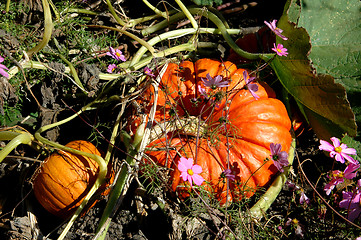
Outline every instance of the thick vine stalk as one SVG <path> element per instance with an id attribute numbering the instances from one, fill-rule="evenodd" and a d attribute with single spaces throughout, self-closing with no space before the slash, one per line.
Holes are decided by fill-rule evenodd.
<path id="1" fill-rule="evenodd" d="M 286 182 L 290 167 L 288 167 L 283 172 L 278 175 L 267 190 L 260 198 L 252 207 L 249 211 L 250 216 L 254 219 L 259 220 L 262 218 L 271 205 L 275 200 L 282 189 L 285 183 Z M 291 166 L 293 162 L 295 154 L 296 142 L 295 138 L 293 138 L 289 152 L 288 160 L 289 162 L 289 166 Z"/>
<path id="2" fill-rule="evenodd" d="M 154 103 L 150 111 L 148 123 L 146 122 L 146 118 L 147 117 L 143 116 L 142 123 L 138 128 L 135 135 L 132 143 L 127 148 L 129 154 L 124 165 L 123 165 L 118 178 L 114 186 L 110 195 L 109 200 L 105 209 L 102 217 L 98 226 L 96 239 L 99 240 L 105 239 L 106 233 L 109 227 L 111 221 L 111 217 L 113 210 L 125 187 L 127 182 L 131 177 L 127 166 L 133 166 L 137 160 L 140 161 L 143 155 L 143 152 L 149 141 L 148 140 L 150 135 L 151 127 L 145 127 L 147 126 L 151 126 L 155 115 L 157 103 L 158 95 L 158 86 L 160 81 L 168 66 L 168 64 L 165 64 L 162 69 L 160 73 L 153 84 L 155 94 L 154 99 Z"/>

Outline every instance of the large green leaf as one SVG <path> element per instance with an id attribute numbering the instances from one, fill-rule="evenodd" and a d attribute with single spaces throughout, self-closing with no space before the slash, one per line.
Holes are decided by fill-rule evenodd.
<path id="1" fill-rule="evenodd" d="M 361 126 L 361 102 L 360 98 L 361 90 L 361 15 L 360 11 L 361 7 L 361 1 L 357 0 L 301 0 L 301 10 L 297 25 L 305 28 L 310 36 L 312 47 L 309 57 L 318 73 L 330 74 L 335 78 L 335 82 L 342 84 L 345 88 L 347 93 L 347 97 L 350 102 L 353 111 L 356 117 L 357 126 Z M 360 128 L 357 133 L 360 135 Z"/>
<path id="2" fill-rule="evenodd" d="M 319 138 L 327 139 L 333 136 L 341 137 L 343 133 L 347 133 L 352 136 L 356 135 L 356 126 L 353 113 L 347 100 L 345 88 L 340 84 L 336 83 L 333 77 L 327 74 L 319 73 L 311 66 L 311 62 L 308 56 L 311 49 L 311 40 L 305 28 L 299 27 L 294 23 L 290 22 L 288 17 L 288 13 L 293 14 L 289 17 L 294 21 L 300 13 L 300 8 L 296 8 L 297 4 L 293 1 L 288 1 L 291 7 L 290 11 L 285 11 L 278 24 L 278 27 L 284 30 L 284 34 L 289 38 L 286 42 L 277 37 L 277 43 L 281 43 L 287 48 L 289 53 L 287 57 L 282 57 L 276 56 L 271 65 L 280 80 L 285 88 L 295 99 L 309 122 Z"/>

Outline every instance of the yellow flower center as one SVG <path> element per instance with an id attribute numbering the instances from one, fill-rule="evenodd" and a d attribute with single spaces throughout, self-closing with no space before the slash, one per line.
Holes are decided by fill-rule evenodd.
<path id="1" fill-rule="evenodd" d="M 191 177 L 194 173 L 192 169 L 188 169 L 187 172 Z"/>
<path id="2" fill-rule="evenodd" d="M 292 222 L 294 225 L 298 225 L 298 220 L 297 219 L 293 219 Z"/>
<path id="3" fill-rule="evenodd" d="M 342 148 L 340 147 L 336 147 L 335 150 L 335 152 L 340 153 L 342 150 Z"/>
<path id="4" fill-rule="evenodd" d="M 338 172 L 340 173 L 333 173 L 333 177 L 338 178 L 343 178 L 344 176 L 343 172 Z"/>
<path id="5" fill-rule="evenodd" d="M 276 50 L 281 53 L 282 52 L 281 49 L 277 48 Z"/>
<path id="6" fill-rule="evenodd" d="M 116 56 L 120 57 L 122 55 L 118 52 L 114 53 L 116 54 Z"/>

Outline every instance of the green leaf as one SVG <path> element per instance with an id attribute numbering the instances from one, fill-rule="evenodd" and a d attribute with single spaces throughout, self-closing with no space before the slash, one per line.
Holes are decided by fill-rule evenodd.
<path id="1" fill-rule="evenodd" d="M 278 37 L 276 41 L 284 45 L 288 50 L 289 54 L 285 57 L 276 56 L 270 64 L 285 88 L 294 98 L 315 132 L 322 139 L 328 139 L 333 136 L 340 137 L 345 133 L 352 135 L 356 135 L 356 126 L 353 113 L 346 97 L 346 92 L 344 88 L 341 84 L 335 83 L 334 79 L 331 75 L 317 73 L 311 65 L 308 55 L 311 48 L 310 38 L 306 30 L 302 27 L 298 27 L 293 23 L 289 21 L 287 14 L 283 14 L 278 24 L 279 28 L 284 30 L 284 35 L 289 38 L 286 42 Z M 293 11 L 293 17 L 296 15 L 297 11 Z"/>
<path id="2" fill-rule="evenodd" d="M 347 0 L 343 1 L 335 0 L 302 0 L 300 5 L 292 1 L 289 12 L 296 12 L 300 10 L 299 18 L 295 21 L 295 17 L 289 20 L 297 22 L 297 26 L 305 28 L 310 36 L 312 47 L 309 58 L 312 62 L 314 67 L 318 73 L 328 74 L 334 77 L 336 83 L 340 83 L 346 90 L 347 94 L 347 98 L 350 103 L 356 118 L 357 125 L 361 127 L 361 102 L 359 98 L 361 91 L 361 16 L 360 12 L 361 6 L 361 1 L 357 0 Z M 361 128 L 359 128 L 357 135 L 361 138 Z"/>
<path id="3" fill-rule="evenodd" d="M 361 163 L 361 143 L 358 141 L 356 141 L 351 137 L 347 135 L 346 135 L 342 138 L 341 142 L 345 144 L 350 148 L 354 148 L 357 152 L 357 155 L 351 155 L 353 158 Z"/>
<path id="4" fill-rule="evenodd" d="M 199 5 L 203 5 L 212 6 L 214 2 L 217 5 L 221 5 L 223 2 L 223 0 L 192 0 L 195 4 Z"/>

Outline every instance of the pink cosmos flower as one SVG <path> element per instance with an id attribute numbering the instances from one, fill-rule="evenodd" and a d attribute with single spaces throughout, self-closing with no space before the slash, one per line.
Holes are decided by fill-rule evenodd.
<path id="1" fill-rule="evenodd" d="M 361 203 L 360 205 L 361 199 L 361 178 L 357 183 L 357 187 L 355 191 L 351 192 L 349 192 L 343 191 L 343 200 L 340 201 L 339 206 L 340 207 L 348 210 L 348 220 L 353 221 L 359 217 L 361 212 Z"/>
<path id="2" fill-rule="evenodd" d="M 248 71 L 243 71 L 243 78 L 246 82 L 246 86 L 248 90 L 249 90 L 252 95 L 256 100 L 260 98 L 259 97 L 255 92 L 259 91 L 258 90 L 258 85 L 254 83 L 252 83 L 255 79 L 255 77 L 249 77 L 249 76 L 247 72 Z"/>
<path id="3" fill-rule="evenodd" d="M 331 140 L 333 144 L 334 145 L 332 145 L 326 141 L 322 140 L 320 140 L 321 145 L 319 147 L 320 150 L 322 150 L 330 152 L 330 157 L 335 157 L 335 160 L 341 162 L 341 163 L 345 163 L 345 159 L 349 161 L 350 163 L 357 164 L 357 163 L 358 162 L 351 157 L 347 154 L 356 155 L 356 150 L 352 148 L 348 148 L 346 144 L 342 143 L 341 143 L 339 139 L 335 137 L 332 137 Z"/>
<path id="4" fill-rule="evenodd" d="M 272 30 L 270 31 L 272 31 L 278 36 L 284 40 L 287 40 L 288 38 L 281 34 L 283 31 L 283 30 L 276 27 L 276 24 L 277 20 L 274 20 L 270 23 L 266 21 L 263 22 Z"/>
<path id="5" fill-rule="evenodd" d="M 285 151 L 281 151 L 282 147 L 281 144 L 277 144 L 271 143 L 270 145 L 271 157 L 275 166 L 280 172 L 284 172 L 283 166 L 284 167 L 289 165 L 288 159 L 288 155 Z"/>
<path id="6" fill-rule="evenodd" d="M 107 72 L 109 73 L 113 73 L 114 71 L 117 67 L 117 65 L 115 64 L 110 64 L 109 66 L 108 64 Z"/>
<path id="7" fill-rule="evenodd" d="M 152 73 L 152 69 L 148 68 L 150 67 L 145 67 L 144 69 L 144 73 L 149 76 L 151 77 L 155 77 L 156 76 Z"/>
<path id="8" fill-rule="evenodd" d="M 276 48 L 275 42 L 273 45 L 274 45 L 274 48 L 271 49 L 275 52 L 276 52 L 277 55 L 282 56 L 286 56 L 288 55 L 287 48 L 284 48 L 282 44 L 278 44 Z"/>
<path id="9" fill-rule="evenodd" d="M 126 61 L 126 59 L 122 52 L 123 51 L 118 50 L 120 49 L 115 49 L 111 47 L 109 48 L 109 52 L 106 53 L 106 55 L 110 56 L 115 59 L 119 61 L 124 61 L 122 62 Z"/>
<path id="10" fill-rule="evenodd" d="M 201 166 L 193 164 L 193 160 L 194 159 L 190 158 L 181 157 L 178 166 L 178 168 L 181 173 L 181 177 L 183 178 L 183 181 L 187 181 L 189 182 L 191 187 L 193 182 L 197 185 L 199 186 L 203 183 L 204 179 L 199 175 L 202 171 L 202 170 Z"/>
<path id="11" fill-rule="evenodd" d="M 361 166 L 359 164 L 355 164 L 351 163 L 345 168 L 344 172 L 337 170 L 332 171 L 332 172 L 329 177 L 331 178 L 331 181 L 325 185 L 324 190 L 325 192 L 326 190 L 326 195 L 329 195 L 331 192 L 338 184 L 343 183 L 345 178 L 348 179 L 354 179 L 352 178 L 356 177 L 357 171 L 356 173 L 357 169 Z"/>
<path id="12" fill-rule="evenodd" d="M 0 75 L 4 76 L 5 78 L 9 78 L 9 74 L 4 70 L 9 70 L 5 65 L 1 64 L 0 63 L 0 71 Z M 4 59 L 1 55 L 0 57 L 0 62 L 1 63 L 5 60 Z"/>
<path id="13" fill-rule="evenodd" d="M 218 88 L 224 87 L 228 87 L 229 85 L 227 80 L 223 80 L 223 77 L 219 75 L 218 75 L 213 78 L 207 72 L 206 79 L 202 78 L 201 79 L 206 87 L 208 87 L 214 90 Z"/>

